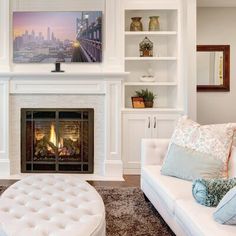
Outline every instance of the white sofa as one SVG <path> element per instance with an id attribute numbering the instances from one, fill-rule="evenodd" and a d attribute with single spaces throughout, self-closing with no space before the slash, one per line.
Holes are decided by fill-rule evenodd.
<path id="1" fill-rule="evenodd" d="M 141 189 L 176 235 L 179 236 L 189 235 L 194 236 L 236 236 L 236 226 L 230 226 L 222 225 L 214 221 L 212 214 L 214 213 L 215 208 L 206 207 L 196 203 L 192 195 L 192 182 L 187 181 L 176 178 L 161 175 L 160 171 L 162 163 L 168 148 L 169 140 L 163 139 L 142 139 L 141 182 Z M 230 178 L 236 176 L 236 148 L 233 148 L 229 165 Z"/>

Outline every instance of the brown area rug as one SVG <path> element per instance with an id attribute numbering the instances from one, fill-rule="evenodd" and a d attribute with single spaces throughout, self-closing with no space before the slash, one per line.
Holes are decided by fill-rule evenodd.
<path id="1" fill-rule="evenodd" d="M 99 192 L 103 199 L 106 209 L 107 236 L 173 236 L 175 235 L 168 226 L 155 209 L 150 202 L 146 202 L 144 198 L 143 193 L 140 188 L 123 188 L 101 187 L 96 187 L 97 191 Z"/>
<path id="2" fill-rule="evenodd" d="M 144 198 L 143 194 L 140 188 L 134 187 L 135 188 L 127 187 L 123 188 L 103 187 L 95 187 L 99 193 L 102 197 L 105 205 L 106 211 L 106 230 L 107 236 L 173 236 L 175 235 L 168 226 L 155 209 L 150 202 L 146 202 Z M 0 186 L 0 194 L 6 190 L 7 186 Z"/>
<path id="3" fill-rule="evenodd" d="M 8 186 L 0 186 L 0 195 L 6 190 Z"/>

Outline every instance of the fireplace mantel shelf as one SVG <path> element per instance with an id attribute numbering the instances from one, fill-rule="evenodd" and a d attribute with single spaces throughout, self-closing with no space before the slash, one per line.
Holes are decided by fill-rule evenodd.
<path id="1" fill-rule="evenodd" d="M 108 79 L 117 78 L 123 78 L 129 75 L 129 73 L 127 72 L 112 72 L 108 71 L 110 72 L 66 72 L 62 73 L 42 72 L 0 72 L 0 80 L 2 79 L 6 80 L 26 78 L 32 79 L 32 77 L 37 78 L 56 78 L 60 78 L 81 79 L 88 78 L 99 79 L 103 79 L 110 78 Z"/>

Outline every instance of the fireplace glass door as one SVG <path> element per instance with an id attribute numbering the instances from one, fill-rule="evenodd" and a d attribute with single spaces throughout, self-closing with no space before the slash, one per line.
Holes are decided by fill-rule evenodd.
<path id="1" fill-rule="evenodd" d="M 21 144 L 21 168 L 22 172 L 46 172 L 93 173 L 94 163 L 94 109 L 21 109 L 21 116 L 22 120 L 21 129 Z"/>

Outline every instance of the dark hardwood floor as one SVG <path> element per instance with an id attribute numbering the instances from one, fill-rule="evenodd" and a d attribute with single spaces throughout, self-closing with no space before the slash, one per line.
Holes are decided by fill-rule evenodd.
<path id="1" fill-rule="evenodd" d="M 140 185 L 140 176 L 138 175 L 124 175 L 124 177 L 125 181 L 88 181 L 91 185 L 95 186 L 114 187 L 139 187 Z M 6 185 L 8 186 L 16 182 L 18 180 L 0 180 L 0 185 Z"/>
<path id="2" fill-rule="evenodd" d="M 16 180 L 7 180 L 3 179 L 5 180 L 0 179 L 0 186 L 5 185 L 3 186 L 8 186 L 18 181 Z"/>
<path id="3" fill-rule="evenodd" d="M 123 176 L 125 180 L 126 181 L 88 181 L 91 185 L 96 186 L 113 187 L 139 187 L 140 185 L 140 176 L 138 175 L 125 175 Z"/>

